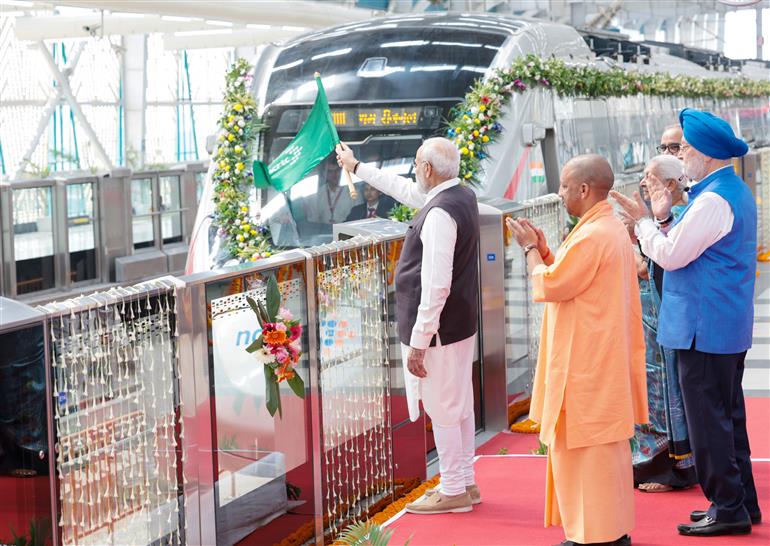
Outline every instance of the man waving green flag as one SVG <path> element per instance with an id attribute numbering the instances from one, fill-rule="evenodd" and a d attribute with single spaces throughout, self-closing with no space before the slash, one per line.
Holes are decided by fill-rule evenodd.
<path id="1" fill-rule="evenodd" d="M 340 141 L 331 114 L 323 86 L 321 81 L 320 74 L 316 73 L 315 78 L 318 88 L 317 95 L 312 109 L 305 123 L 296 136 L 278 157 L 268 166 L 258 160 L 253 162 L 254 183 L 257 188 L 266 188 L 270 186 L 281 192 L 285 191 L 301 180 L 327 156 Z"/>

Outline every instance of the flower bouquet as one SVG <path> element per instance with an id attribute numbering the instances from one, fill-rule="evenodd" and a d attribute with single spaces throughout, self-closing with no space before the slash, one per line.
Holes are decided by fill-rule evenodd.
<path id="1" fill-rule="evenodd" d="M 271 276 L 267 282 L 266 303 L 258 302 L 247 296 L 248 303 L 255 314 L 262 330 L 258 338 L 246 348 L 247 352 L 255 354 L 257 360 L 263 364 L 266 382 L 266 408 L 272 417 L 277 411 L 282 417 L 279 383 L 286 381 L 297 396 L 304 399 L 305 393 L 304 381 L 294 370 L 301 356 L 301 339 L 302 328 L 298 320 L 294 320 L 290 311 L 281 306 L 281 296 L 275 276 Z"/>

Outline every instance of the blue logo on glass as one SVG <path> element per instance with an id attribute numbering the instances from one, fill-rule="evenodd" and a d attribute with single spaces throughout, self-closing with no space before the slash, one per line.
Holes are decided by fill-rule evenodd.
<path id="1" fill-rule="evenodd" d="M 496 253 L 488 253 L 486 257 L 487 257 L 487 261 L 493 262 L 496 261 Z"/>

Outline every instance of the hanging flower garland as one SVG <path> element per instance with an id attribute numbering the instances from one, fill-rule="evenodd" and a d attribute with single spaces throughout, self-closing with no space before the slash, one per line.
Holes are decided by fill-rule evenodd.
<path id="1" fill-rule="evenodd" d="M 640 94 L 667 97 L 753 98 L 770 96 L 770 81 L 756 81 L 743 78 L 717 79 L 655 73 L 643 73 L 615 67 L 605 71 L 591 66 L 572 66 L 559 59 L 542 59 L 532 54 L 518 59 L 507 69 L 497 71 L 487 80 L 477 80 L 467 94 L 464 101 L 453 109 L 447 132 L 448 138 L 454 140 L 461 154 L 460 179 L 472 185 L 480 185 L 480 163 L 487 155 L 488 144 L 503 130 L 498 121 L 501 112 L 513 93 L 520 93 L 531 87 L 551 88 L 561 96 L 579 96 L 589 98 L 625 97 Z"/>
<path id="2" fill-rule="evenodd" d="M 249 190 L 253 182 L 253 175 L 249 167 L 257 134 L 266 127 L 258 120 L 256 103 L 248 91 L 252 67 L 245 59 L 238 59 L 227 73 L 223 115 L 219 121 L 218 146 L 213 158 L 216 165 L 213 173 L 215 210 L 213 223 L 217 226 L 230 255 L 243 262 L 268 257 L 272 254 L 268 228 L 251 218 L 249 212 Z"/>

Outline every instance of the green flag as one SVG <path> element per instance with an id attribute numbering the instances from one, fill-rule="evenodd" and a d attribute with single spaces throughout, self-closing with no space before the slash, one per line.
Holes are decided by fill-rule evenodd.
<path id="1" fill-rule="evenodd" d="M 258 160 L 253 162 L 254 182 L 257 188 L 265 188 L 269 185 L 282 192 L 287 190 L 302 179 L 335 149 L 340 140 L 335 128 L 320 76 L 317 72 L 315 77 L 318 88 L 316 99 L 312 109 L 302 128 L 282 153 L 268 166 Z"/>

